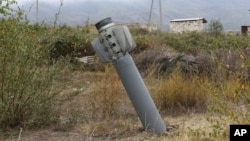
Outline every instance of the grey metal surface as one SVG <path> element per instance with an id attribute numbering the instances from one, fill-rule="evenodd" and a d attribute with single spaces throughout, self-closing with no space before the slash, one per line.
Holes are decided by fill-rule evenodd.
<path id="1" fill-rule="evenodd" d="M 98 56 L 100 61 L 103 63 L 108 63 L 112 61 L 109 57 L 106 51 L 105 52 L 105 48 L 104 45 L 100 43 L 100 39 L 99 38 L 95 38 L 91 43 L 93 47 L 93 48 Z"/>
<path id="2" fill-rule="evenodd" d="M 133 105 L 139 117 L 142 124 L 146 130 L 152 130 L 156 133 L 162 133 L 166 131 L 166 127 L 154 103 L 152 99 L 138 70 L 132 58 L 128 53 L 124 56 L 112 62 L 120 78 Z"/>

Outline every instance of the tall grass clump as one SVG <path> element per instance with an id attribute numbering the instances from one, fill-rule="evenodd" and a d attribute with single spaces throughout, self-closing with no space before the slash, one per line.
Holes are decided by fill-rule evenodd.
<path id="1" fill-rule="evenodd" d="M 46 33 L 44 31 L 40 31 L 25 23 L 22 23 L 14 19 L 0 20 L 0 114 L 0 126 L 2 129 L 6 129 L 10 127 L 15 127 L 19 126 L 29 128 L 37 128 L 49 125 L 57 121 L 58 113 L 54 108 L 55 104 L 56 96 L 58 92 L 53 86 L 53 82 L 54 76 L 56 76 L 58 72 L 56 65 L 48 65 L 48 56 L 46 57 L 48 53 L 47 49 L 43 48 L 39 42 Z"/>
<path id="2" fill-rule="evenodd" d="M 124 94 L 125 90 L 124 90 L 121 82 L 113 67 L 108 65 L 109 66 L 105 66 L 105 71 L 101 75 L 102 78 L 95 83 L 92 87 L 92 90 L 88 97 L 87 108 L 88 106 L 90 111 L 89 113 L 92 120 L 96 121 L 109 120 L 107 121 L 113 120 L 121 115 L 123 111 L 122 110 L 124 104 L 126 104 L 126 103 L 123 98 L 124 98 Z"/>
<path id="3" fill-rule="evenodd" d="M 153 91 L 154 95 L 153 96 L 157 106 L 163 113 L 169 113 L 172 115 L 179 115 L 180 113 L 197 112 L 206 112 L 207 110 L 208 97 L 206 87 L 207 84 L 208 86 L 207 80 L 202 79 L 198 77 L 192 76 L 194 77 L 187 77 L 179 71 L 177 69 L 172 72 L 168 78 L 164 78 L 160 79 L 157 85 L 154 89 Z"/>

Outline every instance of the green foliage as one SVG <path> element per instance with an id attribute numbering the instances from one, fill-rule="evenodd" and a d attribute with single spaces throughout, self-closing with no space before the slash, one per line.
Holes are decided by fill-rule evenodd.
<path id="1" fill-rule="evenodd" d="M 195 54 L 198 52 L 203 50 L 208 51 L 215 51 L 219 49 L 226 49 L 226 50 L 230 49 L 232 50 L 249 48 L 250 47 L 249 43 L 250 39 L 249 37 L 238 36 L 234 35 L 219 35 L 215 36 L 207 33 L 191 32 L 189 33 L 177 34 L 167 33 L 162 35 L 166 38 L 160 41 L 180 52 L 190 53 Z"/>
<path id="2" fill-rule="evenodd" d="M 64 59 L 68 57 L 69 59 L 72 63 L 76 63 L 75 57 L 76 58 L 77 57 L 90 56 L 95 54 L 95 53 L 92 47 L 90 38 L 91 38 L 92 35 L 87 33 L 83 33 L 80 31 L 76 29 L 71 28 L 66 26 L 62 26 L 53 33 L 52 34 L 52 35 L 56 35 L 51 38 L 47 38 L 45 41 L 47 42 L 50 47 L 50 61 L 54 63 L 61 59 Z"/>
<path id="3" fill-rule="evenodd" d="M 150 47 L 150 40 L 148 36 L 144 36 L 140 35 L 138 36 L 136 36 L 135 39 L 136 47 L 134 51 L 133 52 L 137 53 L 141 52 L 146 49 Z"/>
<path id="4" fill-rule="evenodd" d="M 149 35 L 149 31 L 147 29 L 139 28 L 140 29 L 134 28 L 130 28 L 130 30 L 131 34 L 136 35 Z"/>
<path id="5" fill-rule="evenodd" d="M 9 6 L 17 4 L 17 1 L 15 0 L 0 0 L 0 15 L 7 16 L 11 15 L 11 14 L 14 10 Z"/>
<path id="6" fill-rule="evenodd" d="M 95 54 L 91 46 L 91 39 L 93 35 L 77 29 L 66 26 L 52 28 L 45 25 L 41 25 L 37 24 L 33 25 L 29 25 L 28 22 L 23 23 L 18 20 L 11 19 L 0 20 L 0 114 L 0 125 L 2 129 L 19 126 L 28 128 L 33 127 L 37 128 L 47 126 L 59 121 L 59 112 L 57 107 L 61 103 L 58 103 L 57 96 L 62 89 L 65 80 L 61 81 L 57 85 L 56 80 L 63 72 L 63 67 L 67 67 L 70 62 L 76 64 L 78 63 L 74 61 L 75 57 L 80 57 Z M 57 63 L 51 64 L 51 60 L 61 58 Z M 58 55 L 55 57 L 52 55 Z"/>
<path id="7" fill-rule="evenodd" d="M 28 25 L 19 23 L 13 20 L 4 20 L 0 22 L 0 92 L 0 124 L 1 128 L 21 126 L 26 127 L 40 127 L 48 125 L 56 121 L 58 117 L 58 112 L 53 107 L 55 104 L 55 98 L 58 93 L 58 90 L 53 89 L 54 77 L 57 73 L 59 67 L 48 65 L 48 59 L 46 59 L 47 50 L 45 46 L 42 53 L 40 40 L 42 40 L 41 36 L 45 32 L 39 32 Z M 43 58 L 43 60 L 39 59 Z"/>
<path id="8" fill-rule="evenodd" d="M 224 29 L 222 23 L 218 20 L 211 20 L 208 26 L 208 32 L 209 32 L 213 34 L 217 35 L 222 33 Z"/>

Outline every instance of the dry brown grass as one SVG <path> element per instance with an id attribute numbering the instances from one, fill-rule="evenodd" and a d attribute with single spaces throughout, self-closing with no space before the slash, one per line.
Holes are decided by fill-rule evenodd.
<path id="1" fill-rule="evenodd" d="M 88 95 L 88 104 L 89 104 L 91 108 L 89 112 L 91 113 L 91 116 L 94 121 L 107 120 L 113 120 L 115 116 L 119 115 L 121 112 L 121 108 L 123 104 L 124 106 L 124 90 L 118 76 L 114 70 L 113 67 L 107 66 L 105 68 L 105 72 L 101 75 L 101 79 L 100 79 L 96 82 L 92 84 L 91 88 L 92 90 Z"/>
<path id="2" fill-rule="evenodd" d="M 149 132 L 144 132 L 140 130 L 142 127 L 119 79 L 112 65 L 105 65 L 105 72 L 76 72 L 68 78 L 71 83 L 67 86 L 71 91 L 74 87 L 79 89 L 84 86 L 87 88 L 75 95 L 71 95 L 63 109 L 64 111 L 63 116 L 71 117 L 69 125 L 61 125 L 57 131 L 53 130 L 40 131 L 36 132 L 32 131 L 23 133 L 22 139 L 27 140 L 41 139 L 52 140 L 116 140 L 127 141 L 131 140 L 178 141 L 224 141 L 228 140 L 228 135 L 224 135 L 228 130 L 229 123 L 247 123 L 246 119 L 249 115 L 233 105 L 227 104 L 230 100 L 234 100 L 233 91 L 237 86 L 238 81 L 231 80 L 220 82 L 219 88 L 217 82 L 209 80 L 206 78 L 200 78 L 192 76 L 188 77 L 184 75 L 177 69 L 170 75 L 165 76 L 160 79 L 153 75 L 144 77 L 148 88 L 149 88 L 156 104 L 159 108 L 167 127 L 175 126 L 177 127 L 171 130 L 167 135 L 157 136 Z M 227 110 L 234 115 L 226 115 L 225 112 L 219 112 Z M 215 108 L 222 109 L 219 111 L 214 110 Z M 67 131 L 61 128 L 69 128 Z M 239 115 L 244 118 L 236 117 Z M 243 110 L 250 111 L 247 108 Z M 214 109 L 213 114 L 210 111 Z M 164 116 L 163 113 L 169 113 Z M 227 108 L 235 108 L 233 110 Z M 234 104 L 234 101 L 229 102 Z M 203 112 L 199 114 L 196 112 Z"/>
<path id="3" fill-rule="evenodd" d="M 172 115 L 181 114 L 179 113 L 198 112 L 207 112 L 208 96 L 206 86 L 208 84 L 207 80 L 203 80 L 197 77 L 187 77 L 179 71 L 175 70 L 168 78 L 161 78 L 159 81 L 157 85 L 156 84 L 153 91 L 152 91 L 155 102 L 157 106 L 162 112 L 169 113 Z"/>

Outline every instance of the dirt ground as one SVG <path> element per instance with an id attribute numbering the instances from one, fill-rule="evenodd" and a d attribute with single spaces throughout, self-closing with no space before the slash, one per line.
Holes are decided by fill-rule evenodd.
<path id="1" fill-rule="evenodd" d="M 165 134 L 160 135 L 153 134 L 152 132 L 143 131 L 138 120 L 137 128 L 129 131 L 121 132 L 116 132 L 116 129 L 107 131 L 105 134 L 95 134 L 95 130 L 88 132 L 84 131 L 84 127 L 86 129 L 88 125 L 78 125 L 69 131 L 56 131 L 52 129 L 46 129 L 34 131 L 29 131 L 23 130 L 20 135 L 20 137 L 18 136 L 3 140 L 4 141 L 15 141 L 19 139 L 21 141 L 90 141 L 113 140 L 128 141 L 133 140 L 138 141 L 145 140 L 154 140 L 158 141 L 165 140 L 176 141 L 181 140 L 186 141 L 190 140 L 194 140 L 194 136 L 190 134 L 191 128 L 194 132 L 196 129 L 202 131 L 207 131 L 208 135 L 209 129 L 213 130 L 206 119 L 208 115 L 202 114 L 195 114 L 193 115 L 189 115 L 177 117 L 165 116 L 164 121 L 170 126 L 166 126 L 171 129 Z M 196 137 L 195 141 L 196 140 L 211 141 L 208 137 L 203 136 L 201 137 Z M 226 140 L 228 139 L 222 138 L 218 138 L 222 140 Z"/>

